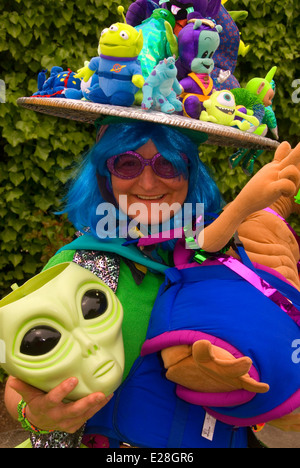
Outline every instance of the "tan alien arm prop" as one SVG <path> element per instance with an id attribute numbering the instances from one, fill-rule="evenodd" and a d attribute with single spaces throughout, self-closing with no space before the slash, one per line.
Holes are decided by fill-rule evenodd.
<path id="1" fill-rule="evenodd" d="M 219 218 L 204 230 L 204 241 L 202 248 L 208 252 L 218 252 L 228 243 L 234 234 L 248 217 L 259 211 L 276 204 L 283 197 L 290 198 L 296 195 L 300 185 L 300 143 L 293 151 L 288 143 L 285 142 L 280 145 L 275 154 L 274 160 L 270 163 L 266 165 L 251 179 L 233 202 L 228 205 Z"/>
<path id="2" fill-rule="evenodd" d="M 285 219 L 294 212 L 300 213 L 300 206 L 294 203 L 294 197 L 299 189 L 300 183 L 300 143 L 293 151 L 288 143 L 283 142 L 277 150 L 273 161 L 262 168 L 249 182 L 233 202 L 229 204 L 217 220 L 205 229 L 202 248 L 209 252 L 216 252 L 223 249 L 237 231 L 251 260 L 265 266 L 270 267 L 284 275 L 294 286 L 300 290 L 300 285 L 297 270 L 297 264 L 300 258 L 299 247 L 293 235 L 283 220 L 273 214 L 260 210 L 270 207 Z M 203 392 L 220 392 L 242 389 L 258 393 L 266 393 L 269 388 L 267 384 L 252 380 L 248 373 L 252 363 L 251 359 L 247 357 L 236 359 L 228 352 L 204 340 L 190 345 L 184 345 L 171 347 L 162 351 L 162 356 L 167 373 L 166 377 L 170 380 L 193 390 Z M 300 415 L 290 415 L 282 420 L 272 421 L 272 425 L 279 427 L 285 430 L 300 430 Z M 229 253 L 236 255 L 233 251 Z"/>

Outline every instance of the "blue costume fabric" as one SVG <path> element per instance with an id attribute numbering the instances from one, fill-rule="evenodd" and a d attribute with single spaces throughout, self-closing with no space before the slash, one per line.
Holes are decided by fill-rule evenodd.
<path id="1" fill-rule="evenodd" d="M 300 340 L 299 316 L 293 318 L 274 302 L 251 284 L 226 266 L 221 264 L 200 266 L 179 270 L 175 268 L 165 271 L 166 280 L 159 293 L 151 315 L 147 339 L 143 347 L 143 355 L 159 351 L 166 347 L 179 344 L 191 344 L 199 339 L 207 339 L 214 344 L 216 339 L 231 346 L 240 353 L 237 357 L 244 356 L 250 357 L 253 363 L 252 370 L 258 376 L 257 380 L 268 384 L 270 388 L 267 393 L 259 394 L 243 392 L 237 395 L 240 399 L 233 404 L 231 398 L 235 396 L 233 392 L 223 395 L 213 394 L 209 405 L 213 415 L 224 422 L 241 426 L 263 423 L 282 417 L 300 406 L 300 380 L 299 365 L 292 360 L 294 340 Z M 300 311 L 300 293 L 292 286 L 270 273 L 250 267 L 263 279 L 290 301 L 296 309 Z M 180 390 L 180 395 L 188 395 L 188 401 L 197 401 L 197 394 Z M 200 395 L 207 403 L 209 395 Z"/>
<path id="2" fill-rule="evenodd" d="M 97 74 L 99 78 L 99 83 L 90 88 L 88 93 L 84 93 L 84 96 L 91 101 L 106 104 L 130 106 L 134 103 L 134 96 L 138 89 L 132 82 L 133 75 L 142 75 L 141 68 L 137 60 L 137 57 L 131 58 L 119 58 L 101 55 L 98 57 L 94 57 L 89 64 L 89 68 Z"/>
<path id="3" fill-rule="evenodd" d="M 300 338 L 300 329 L 297 323 L 275 303 L 239 275 L 223 264 L 195 266 L 181 269 L 160 265 L 159 270 L 165 274 L 166 278 L 160 289 L 152 312 L 146 339 L 140 356 L 135 362 L 129 374 L 108 405 L 87 422 L 85 434 L 101 434 L 117 445 L 121 441 L 140 447 L 174 448 L 201 447 L 247 447 L 247 426 L 269 421 L 291 412 L 300 405 L 300 374 L 297 365 L 292 359 L 293 350 L 292 343 Z M 164 366 L 159 353 L 163 348 L 178 344 L 192 343 L 204 335 L 229 344 L 242 355 L 249 356 L 253 362 L 252 374 L 257 375 L 257 380 L 270 384 L 270 390 L 265 394 L 258 394 L 242 391 L 244 400 L 236 403 L 212 405 L 193 404 L 189 401 L 179 397 L 178 386 L 166 379 Z M 122 239 L 115 239 L 112 245 L 85 234 L 63 249 L 83 248 L 115 251 L 140 263 L 146 262 L 148 268 L 155 265 L 132 245 L 124 247 Z M 270 272 L 255 269 L 244 252 L 243 263 L 290 300 L 295 307 L 300 310 L 300 292 Z M 212 442 L 200 435 L 206 412 L 217 418 Z M 190 332 L 191 341 L 187 342 L 180 334 Z M 219 401 L 214 396 L 212 401 Z"/>
<path id="4" fill-rule="evenodd" d="M 110 447 L 116 441 L 115 447 L 121 441 L 126 442 L 133 446 L 151 448 L 247 448 L 247 428 L 239 428 L 217 421 L 212 442 L 201 435 L 206 412 L 202 407 L 189 404 L 176 396 L 175 385 L 165 378 L 163 365 L 159 355 L 153 354 L 148 356 L 139 358 L 135 363 L 130 374 L 115 394 L 112 400 L 99 412 L 86 423 L 86 434 L 102 434 L 110 439 Z"/>

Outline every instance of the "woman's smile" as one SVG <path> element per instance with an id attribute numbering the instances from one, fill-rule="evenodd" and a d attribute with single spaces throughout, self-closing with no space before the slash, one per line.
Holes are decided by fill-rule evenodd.
<path id="1" fill-rule="evenodd" d="M 136 195 L 137 198 L 143 200 L 147 201 L 147 200 L 151 201 L 152 200 L 162 200 L 162 198 L 166 195 L 164 194 L 162 195 L 155 195 L 151 196 L 141 195 Z"/>

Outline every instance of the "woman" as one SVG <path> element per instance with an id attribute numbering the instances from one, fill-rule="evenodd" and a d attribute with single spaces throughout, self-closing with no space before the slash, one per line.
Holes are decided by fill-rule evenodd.
<path id="1" fill-rule="evenodd" d="M 62 402 L 77 384 L 76 379 L 70 378 L 46 394 L 14 378 L 9 378 L 6 390 L 6 405 L 12 416 L 17 418 L 17 405 L 22 398 L 25 402 L 25 418 L 36 428 L 55 432 L 42 437 L 57 439 L 58 432 L 75 433 L 87 422 L 83 442 L 88 445 L 117 447 L 125 443 L 141 447 L 247 447 L 247 428 L 238 428 L 215 420 L 213 443 L 207 435 L 207 420 L 205 410 L 200 406 L 188 405 L 175 396 L 174 383 L 162 377 L 163 365 L 158 356 L 153 357 L 146 377 L 144 401 L 139 401 L 139 389 L 127 387 L 133 370 L 138 373 L 139 354 L 146 335 L 151 311 L 160 286 L 164 280 L 163 270 L 173 265 L 172 252 L 175 242 L 170 235 L 170 240 L 156 247 L 145 248 L 141 251 L 121 236 L 119 220 L 124 220 L 124 212 L 129 224 L 133 216 L 130 208 L 136 203 L 142 204 L 145 210 L 139 220 L 142 225 L 157 232 L 157 224 L 162 231 L 165 219 L 164 213 L 158 213 L 153 220 L 151 213 L 154 204 L 192 203 L 194 210 L 197 202 L 204 203 L 206 213 L 219 213 L 223 205 L 219 191 L 198 157 L 197 145 L 180 131 L 159 125 L 116 120 L 108 122 L 108 127 L 102 125 L 99 134 L 99 141 L 89 153 L 67 195 L 65 209 L 74 225 L 85 234 L 57 254 L 46 267 L 65 261 L 76 261 L 84 267 L 104 252 L 111 259 L 111 252 L 118 252 L 119 270 L 116 293 L 124 307 L 123 331 L 125 355 L 124 383 L 114 397 L 96 393 L 73 403 Z M 293 196 L 300 184 L 299 167 L 299 154 L 290 156 L 290 148 L 285 146 L 280 157 L 282 161 L 287 154 L 286 165 L 290 170 L 279 167 L 277 160 L 268 173 L 252 179 L 250 189 L 242 191 L 239 199 L 243 206 L 249 201 L 249 192 L 253 200 L 253 183 L 254 179 L 260 184 L 270 174 L 268 189 L 263 191 L 253 205 L 252 209 L 248 207 L 237 216 L 234 207 L 227 209 L 219 219 L 225 223 L 225 245 L 241 221 L 254 211 L 261 209 L 274 202 L 282 195 Z M 116 209 L 116 239 L 107 238 L 99 240 L 97 227 L 104 215 L 98 207 L 104 202 L 111 202 Z M 220 238 L 220 226 L 212 224 L 210 228 L 208 250 L 214 251 L 215 240 Z M 37 432 L 31 439 L 39 446 L 41 436 Z M 137 260 L 126 253 L 134 248 L 138 253 Z M 154 411 L 142 412 L 147 400 Z M 171 228 L 177 228 L 174 220 Z M 121 200 L 126 196 L 127 204 Z M 162 385 L 158 390 L 156 384 Z"/>

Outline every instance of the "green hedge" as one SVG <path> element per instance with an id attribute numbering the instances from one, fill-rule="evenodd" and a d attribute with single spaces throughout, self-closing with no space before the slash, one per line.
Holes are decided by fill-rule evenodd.
<path id="1" fill-rule="evenodd" d="M 0 77 L 6 84 L 6 104 L 0 104 L 1 135 L 0 186 L 0 297 L 9 292 L 10 285 L 15 282 L 21 283 L 36 273 L 61 245 L 73 237 L 74 229 L 64 219 L 53 214 L 60 206 L 60 200 L 64 193 L 64 185 L 72 173 L 74 163 L 80 159 L 82 153 L 93 143 L 95 135 L 93 127 L 47 116 L 19 108 L 16 104 L 17 97 L 29 96 L 37 90 L 37 74 L 44 68 L 51 69 L 54 65 L 76 70 L 82 66 L 84 61 L 96 55 L 99 36 L 102 29 L 118 19 L 117 8 L 120 1 L 105 0 L 46 0 L 42 3 L 31 0 L 0 0 L 1 12 L 0 47 L 1 54 Z M 279 67 L 276 79 L 278 89 L 275 104 L 281 139 L 287 139 L 294 145 L 298 142 L 299 106 L 292 103 L 292 82 L 300 77 L 297 32 L 300 13 L 296 9 L 297 1 L 267 0 L 232 0 L 226 4 L 228 10 L 247 9 L 250 17 L 240 25 L 244 42 L 251 45 L 251 50 L 245 58 L 240 58 L 237 73 L 242 84 L 254 76 L 263 76 L 274 64 Z M 221 190 L 227 200 L 231 200 L 247 180 L 240 168 L 234 171 L 228 169 L 227 158 L 232 151 L 218 148 L 204 148 L 202 157 L 212 169 Z M 257 169 L 273 156 L 266 153 L 257 165 Z M 125 10 L 131 2 L 123 2 Z"/>

